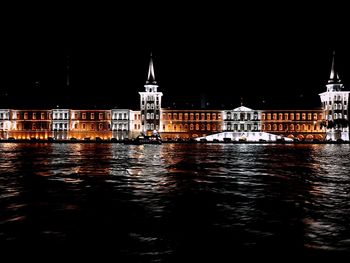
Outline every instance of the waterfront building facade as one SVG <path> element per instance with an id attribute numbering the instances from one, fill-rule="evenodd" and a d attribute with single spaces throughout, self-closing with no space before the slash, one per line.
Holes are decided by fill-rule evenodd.
<path id="1" fill-rule="evenodd" d="M 317 140 L 320 141 L 324 140 L 325 136 L 325 127 L 323 126 L 324 114 L 322 109 L 316 109 L 314 110 L 265 110 L 261 111 L 261 131 L 268 133 L 279 135 L 281 137 L 286 137 L 294 139 L 300 141 L 313 141 Z"/>
<path id="2" fill-rule="evenodd" d="M 139 92 L 140 98 L 141 122 L 141 129 L 144 133 L 151 134 L 155 131 L 160 131 L 160 122 L 161 106 L 162 92 L 157 92 L 158 86 L 155 77 L 153 62 L 152 53 L 151 55 L 146 83 L 144 86 L 146 91 L 142 92 Z"/>
<path id="3" fill-rule="evenodd" d="M 333 52 L 333 58 L 330 76 L 328 82 L 326 86 L 327 90 L 319 95 L 321 100 L 322 106 L 324 113 L 324 124 L 326 128 L 326 140 L 349 140 L 349 91 L 344 91 L 344 86 L 335 67 L 335 55 Z"/>
<path id="4" fill-rule="evenodd" d="M 70 123 L 70 128 L 69 135 L 70 139 L 89 140 L 103 140 L 101 139 L 107 140 L 112 138 L 111 121 L 111 110 L 71 110 L 70 113 L 71 118 Z"/>
<path id="5" fill-rule="evenodd" d="M 242 105 L 241 106 L 232 110 L 225 110 L 223 114 L 223 119 L 224 123 L 223 130 L 225 131 L 246 132 L 257 131 L 261 130 L 261 111 L 259 110 L 254 110 L 249 108 Z"/>
<path id="6" fill-rule="evenodd" d="M 68 109 L 53 109 L 52 112 L 52 124 L 53 138 L 55 138 L 59 140 L 67 140 L 69 137 L 68 133 L 70 129 L 69 130 L 70 124 L 70 110 Z"/>
<path id="7" fill-rule="evenodd" d="M 335 68 L 334 55 L 333 57 L 331 72 L 326 91 L 320 94 L 322 108 L 316 109 L 270 110 L 257 110 L 242 106 L 229 110 L 189 109 L 176 109 L 162 108 L 162 92 L 158 91 L 158 85 L 156 81 L 152 55 L 149 63 L 145 91 L 139 92 L 140 98 L 140 110 L 122 109 L 96 109 L 92 110 L 72 109 L 62 109 L 58 108 L 49 110 L 17 109 L 0 109 L 0 139 L 41 139 L 64 140 L 121 140 L 135 138 L 141 133 L 150 134 L 159 133 L 163 139 L 168 140 L 210 139 L 223 140 L 275 140 L 283 138 L 290 140 L 306 141 L 339 140 L 349 141 L 349 91 L 343 91 L 344 87 Z"/>
<path id="8" fill-rule="evenodd" d="M 222 116 L 223 112 L 220 110 L 182 110 L 162 109 L 161 122 L 161 127 L 160 131 L 163 138 L 175 140 L 180 139 L 187 139 L 201 137 L 209 135 L 213 133 L 217 133 L 222 131 L 222 123 L 223 125 Z"/>

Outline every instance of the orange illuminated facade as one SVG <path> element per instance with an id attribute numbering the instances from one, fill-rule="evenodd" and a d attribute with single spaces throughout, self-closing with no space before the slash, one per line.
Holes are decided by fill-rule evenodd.
<path id="1" fill-rule="evenodd" d="M 324 118 L 324 114 L 323 110 L 266 110 L 262 111 L 261 116 L 261 131 L 278 135 L 285 137 L 294 138 L 298 140 L 324 140 L 325 136 Z"/>
<path id="2" fill-rule="evenodd" d="M 200 137 L 223 131 L 222 130 L 222 111 L 218 110 L 177 110 L 163 109 L 161 116 L 161 133 L 163 138 L 176 139 L 186 139 Z"/>
<path id="3" fill-rule="evenodd" d="M 79 140 L 102 139 L 106 140 L 112 138 L 111 124 L 111 110 L 71 110 L 70 113 L 71 116 L 70 121 L 70 126 L 69 135 L 70 139 L 74 138 Z"/>

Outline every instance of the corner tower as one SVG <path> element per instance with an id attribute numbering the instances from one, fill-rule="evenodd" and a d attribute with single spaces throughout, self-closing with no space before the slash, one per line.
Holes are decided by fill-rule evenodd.
<path id="1" fill-rule="evenodd" d="M 162 92 L 157 92 L 158 86 L 155 77 L 153 61 L 152 53 L 151 52 L 146 83 L 144 86 L 146 91 L 142 92 L 139 92 L 140 96 L 141 123 L 142 127 L 141 130 L 146 133 L 151 133 L 154 131 L 160 131 L 160 116 Z"/>
<path id="2" fill-rule="evenodd" d="M 342 82 L 336 69 L 335 60 L 335 52 L 333 52 L 333 56 L 331 70 L 329 79 L 326 85 L 327 91 L 319 94 L 322 103 L 322 107 L 324 112 L 324 116 L 327 134 L 326 136 L 326 140 L 336 140 L 341 139 L 347 141 L 349 140 L 349 103 L 349 91 L 343 91 L 344 87 Z"/>

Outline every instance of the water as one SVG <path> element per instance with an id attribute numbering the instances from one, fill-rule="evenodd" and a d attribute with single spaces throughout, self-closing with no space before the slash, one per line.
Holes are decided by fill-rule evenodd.
<path id="1" fill-rule="evenodd" d="M 148 262 L 181 261 L 188 259 L 224 258 L 232 254 L 257 252 L 270 253 L 280 252 L 304 255 L 350 255 L 350 145 L 319 144 L 315 145 L 209 144 L 171 144 L 138 146 L 117 144 L 28 144 L 2 143 L 0 147 L 0 241 L 2 246 L 13 247 L 29 244 L 45 245 L 54 248 L 86 248 L 85 254 L 92 248 L 98 248 L 117 257 L 124 257 L 129 261 Z"/>

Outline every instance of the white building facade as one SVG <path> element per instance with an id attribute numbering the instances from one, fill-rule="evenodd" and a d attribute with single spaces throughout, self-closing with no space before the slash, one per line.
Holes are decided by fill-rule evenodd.
<path id="1" fill-rule="evenodd" d="M 153 62 L 152 53 L 151 55 L 146 83 L 144 86 L 146 91 L 142 92 L 139 92 L 140 98 L 141 122 L 141 128 L 142 132 L 147 133 L 151 133 L 154 131 L 159 131 L 161 126 L 160 120 L 161 112 L 161 101 L 163 93 L 157 91 L 158 87 L 155 77 Z"/>
<path id="2" fill-rule="evenodd" d="M 349 95 L 350 91 L 344 91 L 344 86 L 336 70 L 335 65 L 335 55 L 333 52 L 333 57 L 331 70 L 330 77 L 326 86 L 328 91 L 319 94 L 321 100 L 322 106 L 324 113 L 325 123 L 323 124 L 327 127 L 326 136 L 326 140 L 330 140 L 334 141 L 339 140 L 349 141 Z"/>

